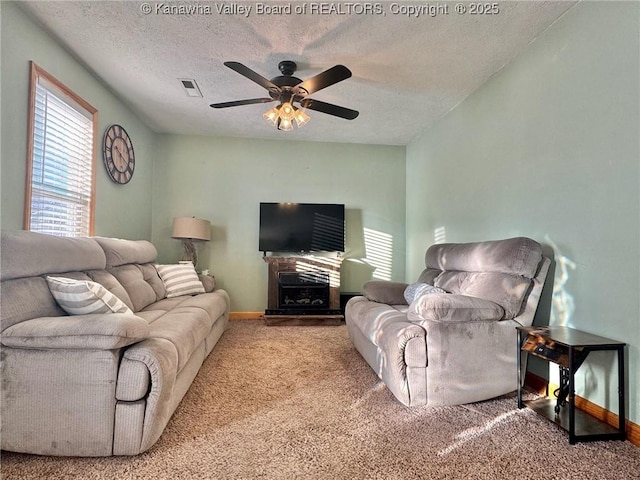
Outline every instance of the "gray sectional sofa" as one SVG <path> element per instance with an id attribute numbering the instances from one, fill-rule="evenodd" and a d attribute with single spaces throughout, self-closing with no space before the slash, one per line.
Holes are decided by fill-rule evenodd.
<path id="1" fill-rule="evenodd" d="M 0 339 L 2 351 L 1 428 L 1 449 L 10 451 L 49 455 L 86 456 L 134 455 L 146 451 L 157 441 L 205 360 L 228 326 L 229 298 L 225 290 L 215 289 L 212 277 L 200 277 L 206 293 L 167 298 L 167 290 L 155 267 L 157 252 L 152 243 L 108 238 L 63 238 L 22 231 L 2 232 L 1 240 Z M 126 313 L 99 313 L 68 315 L 53 298 L 47 282 L 47 275 L 96 282 L 127 305 Z"/>
<path id="2" fill-rule="evenodd" d="M 514 391 L 517 387 L 517 367 L 516 326 L 531 326 L 551 261 L 543 255 L 541 246 L 531 239 L 520 237 L 503 240 L 461 244 L 437 244 L 430 247 L 425 254 L 425 268 L 411 290 L 421 287 L 423 292 L 410 301 L 406 298 L 408 283 L 374 281 L 364 285 L 364 295 L 352 298 L 347 304 L 345 318 L 349 334 L 355 347 L 399 401 L 406 405 L 456 405 L 484 400 Z"/>

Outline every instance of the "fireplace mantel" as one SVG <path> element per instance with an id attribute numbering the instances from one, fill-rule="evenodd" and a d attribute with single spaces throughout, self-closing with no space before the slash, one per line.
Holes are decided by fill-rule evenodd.
<path id="1" fill-rule="evenodd" d="M 340 269 L 343 258 L 339 257 L 305 256 L 263 256 L 264 261 L 268 264 L 268 287 L 267 310 L 264 317 L 267 325 L 309 325 L 326 324 L 337 325 L 341 324 L 344 318 L 340 310 Z M 303 308 L 290 312 L 280 309 L 279 292 L 279 276 L 280 272 L 303 273 L 319 273 L 328 275 L 329 283 L 329 303 L 327 309 L 311 308 L 307 310 Z"/>

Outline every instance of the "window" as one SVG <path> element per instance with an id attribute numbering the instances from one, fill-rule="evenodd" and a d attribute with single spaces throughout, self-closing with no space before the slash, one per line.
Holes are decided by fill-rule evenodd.
<path id="1" fill-rule="evenodd" d="M 29 109 L 27 176 L 24 229 L 59 236 L 87 236 L 93 234 L 95 193 L 95 173 L 97 110 L 45 71 L 32 62 Z"/>

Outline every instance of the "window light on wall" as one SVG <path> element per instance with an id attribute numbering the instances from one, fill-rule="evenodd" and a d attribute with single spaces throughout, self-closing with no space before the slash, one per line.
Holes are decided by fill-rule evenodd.
<path id="1" fill-rule="evenodd" d="M 61 236 L 84 236 L 93 235 L 95 187 L 95 143 L 97 123 L 97 110 L 45 71 L 32 62 L 29 113 L 29 141 L 27 165 L 27 180 L 24 228 L 32 231 Z"/>

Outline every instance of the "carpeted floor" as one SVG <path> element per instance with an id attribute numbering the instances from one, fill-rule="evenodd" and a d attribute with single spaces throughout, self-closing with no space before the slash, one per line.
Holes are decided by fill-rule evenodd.
<path id="1" fill-rule="evenodd" d="M 259 479 L 534 479 L 539 480 L 640 479 L 640 449 L 627 442 L 600 442 L 569 445 L 566 433 L 528 409 L 517 410 L 514 395 L 466 406 L 407 408 L 397 402 L 351 346 L 345 327 L 267 327 L 260 321 L 236 320 L 232 324 L 206 362 L 157 444 L 149 451 L 137 457 L 81 458 L 42 457 L 2 452 L 2 479 Z"/>

